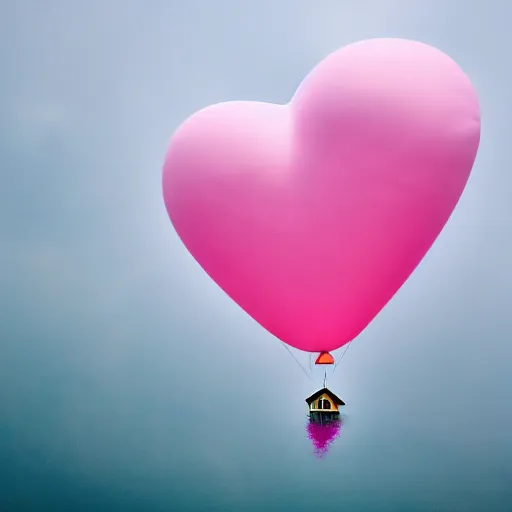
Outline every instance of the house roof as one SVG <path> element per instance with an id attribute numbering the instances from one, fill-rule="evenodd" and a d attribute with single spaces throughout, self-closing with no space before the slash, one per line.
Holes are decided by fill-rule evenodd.
<path id="1" fill-rule="evenodd" d="M 324 387 L 320 390 L 316 392 L 312 395 L 309 397 L 305 399 L 309 406 L 314 400 L 315 400 L 323 394 L 327 394 L 337 405 L 341 405 L 342 406 L 346 404 L 336 395 L 328 389 Z"/>

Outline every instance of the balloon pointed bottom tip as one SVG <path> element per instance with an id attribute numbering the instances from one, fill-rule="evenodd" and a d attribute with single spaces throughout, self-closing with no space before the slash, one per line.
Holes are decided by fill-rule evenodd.
<path id="1" fill-rule="evenodd" d="M 334 364 L 334 359 L 332 355 L 328 352 L 321 352 L 317 358 L 315 362 L 316 365 L 329 365 Z"/>

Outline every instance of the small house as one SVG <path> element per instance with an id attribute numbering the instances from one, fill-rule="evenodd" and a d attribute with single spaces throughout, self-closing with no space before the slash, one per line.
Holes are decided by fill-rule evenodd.
<path id="1" fill-rule="evenodd" d="M 336 395 L 326 388 L 323 388 L 306 399 L 306 401 L 309 407 L 309 414 L 311 421 L 320 420 L 318 421 L 329 420 L 339 418 L 339 407 L 346 404 Z"/>

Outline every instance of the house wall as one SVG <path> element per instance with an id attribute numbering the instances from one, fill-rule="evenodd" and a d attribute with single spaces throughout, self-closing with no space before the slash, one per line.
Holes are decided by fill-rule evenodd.
<path id="1" fill-rule="evenodd" d="M 328 400 L 331 404 L 331 411 L 338 411 L 338 407 L 336 403 L 326 394 L 324 393 L 317 399 L 313 402 L 312 402 L 310 406 L 310 410 L 314 411 L 318 410 L 321 411 L 325 409 L 317 409 L 318 405 L 317 405 L 319 400 L 324 399 Z"/>

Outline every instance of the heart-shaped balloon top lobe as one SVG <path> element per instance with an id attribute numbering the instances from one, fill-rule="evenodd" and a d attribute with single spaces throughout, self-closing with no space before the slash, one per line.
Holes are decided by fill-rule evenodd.
<path id="1" fill-rule="evenodd" d="M 285 106 L 254 102 L 228 102 L 211 106 L 194 114 L 180 126 L 170 141 L 163 170 L 163 193 L 168 214 L 181 240 L 210 277 L 254 319 L 283 342 L 305 351 L 332 351 L 356 337 L 394 295 L 424 256 L 453 212 L 468 179 L 477 153 L 480 135 L 480 116 L 477 96 L 468 78 L 447 55 L 423 43 L 397 39 L 376 39 L 353 44 L 331 54 L 308 74 L 289 104 Z"/>

